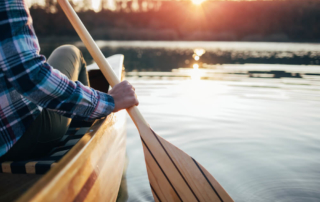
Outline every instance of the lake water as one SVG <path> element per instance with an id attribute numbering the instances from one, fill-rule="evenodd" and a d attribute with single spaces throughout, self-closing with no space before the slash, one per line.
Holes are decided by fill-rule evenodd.
<path id="1" fill-rule="evenodd" d="M 267 202 L 274 201 L 320 201 L 320 139 L 319 135 L 320 127 L 320 80 L 310 85 L 302 84 L 294 79 L 278 79 L 272 80 L 251 78 L 240 81 L 184 80 L 128 79 L 135 86 L 140 102 L 140 110 L 154 130 L 160 135 L 187 153 L 201 163 L 218 181 L 222 185 L 235 201 L 252 202 L 263 201 Z M 139 134 L 131 120 L 128 119 L 128 164 L 126 179 L 128 201 L 152 201 L 152 194 L 149 186 Z"/>
<path id="2" fill-rule="evenodd" d="M 272 201 L 283 202 L 320 202 L 320 68 L 319 64 L 320 52 L 320 44 L 315 44 L 211 42 L 98 42 L 105 55 L 120 53 L 125 54 L 125 66 L 127 70 L 127 78 L 135 87 L 140 103 L 139 108 L 153 129 L 161 136 L 187 153 L 203 165 L 225 189 L 236 202 L 268 202 Z M 127 141 L 127 150 L 128 164 L 125 177 L 122 183 L 119 201 L 153 201 L 146 170 L 140 137 L 132 121 L 128 116 Z M 204 50 L 206 52 L 196 61 L 196 49 Z M 76 43 L 84 52 L 85 56 L 89 62 L 90 58 L 80 43 Z"/>

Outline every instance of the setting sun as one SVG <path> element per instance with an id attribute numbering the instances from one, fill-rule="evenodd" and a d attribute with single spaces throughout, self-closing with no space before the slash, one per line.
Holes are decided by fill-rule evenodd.
<path id="1" fill-rule="evenodd" d="M 193 4 L 198 5 L 199 5 L 206 0 L 191 0 Z"/>
<path id="2" fill-rule="evenodd" d="M 93 0 L 92 3 L 92 8 L 95 10 L 99 10 L 100 5 L 101 1 L 102 0 Z"/>

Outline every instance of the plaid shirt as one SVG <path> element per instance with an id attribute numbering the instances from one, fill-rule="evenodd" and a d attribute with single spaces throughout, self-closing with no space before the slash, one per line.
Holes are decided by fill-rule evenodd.
<path id="1" fill-rule="evenodd" d="M 56 112 L 66 117 L 77 118 L 87 120 L 105 117 L 113 111 L 114 107 L 114 99 L 109 95 L 85 86 L 79 82 L 74 82 L 68 79 L 65 75 L 54 69 L 47 63 L 45 57 L 39 54 L 40 48 L 33 28 L 32 21 L 28 8 L 24 0 L 0 0 L 0 118 L 0 156 L 4 155 L 21 137 L 29 126 L 41 112 L 42 108 L 46 108 Z"/>

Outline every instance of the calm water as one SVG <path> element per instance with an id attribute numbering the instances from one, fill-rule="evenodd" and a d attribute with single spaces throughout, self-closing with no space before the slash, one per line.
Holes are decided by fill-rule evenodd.
<path id="1" fill-rule="evenodd" d="M 160 135 L 190 155 L 203 165 L 222 185 L 235 201 L 244 202 L 264 202 L 277 201 L 281 202 L 320 201 L 320 66 L 318 66 L 320 58 L 320 44 L 219 42 L 107 42 L 99 41 L 99 45 L 105 55 L 120 53 L 124 54 L 128 80 L 135 86 L 140 102 L 139 108 L 153 129 Z M 146 170 L 141 142 L 135 126 L 128 117 L 128 132 L 127 147 L 128 164 L 120 195 L 121 201 L 153 201 Z M 43 52 L 48 55 L 53 49 L 53 45 L 42 44 Z M 201 49 L 205 51 L 198 61 L 195 60 L 196 49 Z M 76 43 L 83 51 L 87 61 L 92 62 L 89 55 L 80 43 Z M 200 69 L 191 69 L 195 63 Z"/>
<path id="2" fill-rule="evenodd" d="M 239 81 L 189 80 L 137 79 L 127 78 L 135 86 L 140 102 L 140 110 L 154 130 L 167 140 L 180 148 L 201 163 L 222 185 L 235 201 L 252 202 L 262 202 L 279 201 L 283 202 L 304 201 L 320 201 L 320 79 L 309 84 L 303 83 L 298 79 L 264 79 L 250 78 Z M 120 194 L 129 201 L 153 201 L 152 194 L 149 186 L 141 143 L 138 132 L 132 122 L 128 117 L 128 136 L 127 145 L 128 166 L 124 182 L 128 188 Z"/>

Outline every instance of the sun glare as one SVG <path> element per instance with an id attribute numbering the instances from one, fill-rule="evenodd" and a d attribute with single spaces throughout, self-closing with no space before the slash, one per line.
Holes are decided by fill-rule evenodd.
<path id="1" fill-rule="evenodd" d="M 194 64 L 193 67 L 196 71 L 199 67 L 199 65 L 198 64 Z"/>
<path id="2" fill-rule="evenodd" d="M 95 11 L 99 10 L 100 5 L 101 1 L 102 0 L 92 0 L 92 6 L 93 10 L 97 10 Z"/>
<path id="3" fill-rule="evenodd" d="M 205 50 L 201 48 L 196 48 L 198 49 L 194 49 L 194 53 L 198 56 L 200 57 L 201 56 L 206 52 Z"/>
<path id="4" fill-rule="evenodd" d="M 190 75 L 192 80 L 200 80 L 201 78 L 199 70 L 199 66 L 196 62 L 194 65 L 193 63 L 193 68 L 190 73 L 192 74 Z"/>
<path id="5" fill-rule="evenodd" d="M 198 5 L 199 5 L 205 1 L 206 0 L 191 0 L 193 4 Z"/>

